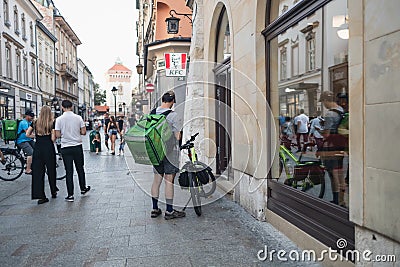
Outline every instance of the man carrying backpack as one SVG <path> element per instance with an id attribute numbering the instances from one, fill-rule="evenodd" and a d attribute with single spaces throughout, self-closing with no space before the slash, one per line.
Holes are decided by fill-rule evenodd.
<path id="1" fill-rule="evenodd" d="M 32 162 L 32 157 L 35 144 L 34 140 L 31 138 L 34 138 L 34 135 L 30 136 L 26 136 L 26 132 L 29 127 L 30 126 L 35 115 L 33 111 L 29 109 L 25 112 L 25 117 L 19 124 L 17 132 L 17 137 L 16 141 L 15 141 L 18 148 L 22 150 L 27 157 L 27 162 L 25 172 L 25 174 L 32 174 L 31 166 Z"/>
<path id="2" fill-rule="evenodd" d="M 330 91 L 325 91 L 321 93 L 320 100 L 328 110 L 325 116 L 324 128 L 321 132 L 324 138 L 323 148 L 317 153 L 319 153 L 330 176 L 333 195 L 332 203 L 344 206 L 344 196 L 346 189 L 346 184 L 343 171 L 344 147 L 342 136 L 338 132 L 338 127 L 341 122 L 344 112 L 343 108 L 336 103 L 334 94 Z"/>
<path id="3" fill-rule="evenodd" d="M 166 156 L 158 166 L 154 166 L 154 178 L 151 190 L 153 209 L 151 212 L 151 217 L 155 218 L 162 214 L 161 210 L 158 206 L 159 190 L 164 177 L 165 183 L 165 189 L 166 209 L 164 217 L 167 220 L 177 218 L 185 217 L 185 212 L 179 211 L 173 209 L 174 185 L 174 179 L 179 170 L 178 166 L 179 162 L 179 153 L 178 142 L 181 138 L 180 129 L 181 131 L 182 126 L 178 118 L 177 113 L 171 110 L 172 106 L 176 103 L 175 99 L 175 95 L 173 91 L 167 91 L 162 97 L 162 104 L 150 113 L 155 114 L 162 114 L 166 116 L 166 120 L 174 134 L 169 141 L 169 148 Z"/>

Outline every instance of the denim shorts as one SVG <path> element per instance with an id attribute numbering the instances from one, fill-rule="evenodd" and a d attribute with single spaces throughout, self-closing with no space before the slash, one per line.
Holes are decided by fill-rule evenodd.
<path id="1" fill-rule="evenodd" d="M 17 147 L 21 149 L 24 153 L 27 156 L 31 156 L 33 155 L 34 145 L 35 145 L 34 141 L 25 141 L 27 142 L 23 142 L 19 144 L 17 144 Z"/>

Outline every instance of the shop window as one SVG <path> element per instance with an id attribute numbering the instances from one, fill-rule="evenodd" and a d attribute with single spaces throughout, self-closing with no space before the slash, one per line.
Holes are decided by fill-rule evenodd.
<path id="1" fill-rule="evenodd" d="M 284 0 L 271 0 L 270 5 L 269 24 L 263 32 L 266 38 L 268 53 L 267 57 L 269 102 L 274 115 L 277 135 L 277 148 L 268 183 L 269 193 L 268 208 L 326 244 L 333 245 L 332 240 L 342 237 L 353 243 L 354 237 L 354 225 L 348 221 L 349 193 L 349 160 L 348 139 L 349 127 L 345 123 L 348 110 L 348 38 L 341 30 L 346 30 L 347 22 L 347 1 L 343 0 L 320 1 L 314 0 L 292 2 L 297 7 L 290 12 L 279 15 L 283 6 L 291 2 Z M 282 45 L 283 40 L 289 40 L 291 49 L 289 55 Z M 307 225 L 320 225 L 319 232 Z M 337 22 L 338 18 L 344 18 L 341 23 Z M 284 79 L 286 65 L 286 75 L 292 75 Z"/>
<path id="2" fill-rule="evenodd" d="M 276 114 L 280 116 L 278 125 L 280 124 L 279 134 L 282 147 L 276 167 L 279 182 L 325 200 L 348 208 L 348 152 L 342 149 L 343 153 L 338 151 L 342 156 L 339 164 L 344 165 L 339 176 L 336 171 L 324 172 L 320 178 L 316 179 L 312 178 L 307 181 L 296 181 L 296 176 L 300 170 L 296 167 L 300 161 L 327 161 L 326 157 L 321 156 L 324 140 L 328 138 L 327 129 L 324 129 L 324 121 L 333 119 L 324 117 L 333 115 L 335 119 L 339 119 L 339 114 L 333 114 L 325 104 L 319 101 L 322 91 L 331 91 L 334 102 L 339 103 L 344 107 L 337 106 L 340 111 L 346 111 L 348 87 L 347 72 L 347 63 L 342 64 L 346 57 L 339 61 L 337 59 L 339 55 L 347 54 L 347 40 L 339 38 L 335 30 L 332 26 L 332 19 L 334 15 L 346 14 L 346 2 L 340 1 L 334 1 L 315 12 L 311 22 L 307 17 L 274 38 L 271 42 L 271 54 L 275 54 L 280 60 L 280 79 L 273 78 L 275 72 L 271 70 L 271 81 L 279 81 L 271 84 L 271 88 L 277 87 L 279 93 L 276 97 L 279 102 Z M 279 47 L 273 43 L 278 44 L 279 40 L 295 38 L 299 31 L 305 32 L 305 39 L 299 40 L 299 44 L 292 48 L 292 55 L 296 54 L 299 46 L 306 47 L 306 56 L 298 58 L 294 56 L 288 59 L 285 47 Z M 283 81 L 286 74 L 286 65 L 296 66 L 299 62 L 306 66 L 304 71 L 293 69 L 293 76 L 299 71 L 303 79 L 290 82 Z M 324 36 L 316 34 L 320 27 L 309 27 L 315 24 L 316 19 L 324 22 Z M 323 46 L 324 50 L 317 60 L 317 49 Z M 325 64 L 317 67 L 317 62 Z M 323 8 L 327 16 L 323 17 Z M 315 72 L 307 74 L 310 70 Z M 341 96 L 345 101 L 339 100 Z M 337 62 L 341 64 L 339 69 Z"/>

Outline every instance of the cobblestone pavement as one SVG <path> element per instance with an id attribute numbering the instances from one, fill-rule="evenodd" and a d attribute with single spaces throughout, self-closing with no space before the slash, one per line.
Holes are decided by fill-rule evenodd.
<path id="1" fill-rule="evenodd" d="M 74 177 L 75 185 L 75 202 L 65 202 L 66 190 L 65 181 L 58 181 L 59 197 L 41 205 L 30 199 L 30 181 L 31 177 L 24 175 L 15 181 L 7 182 L 0 180 L 0 266 L 153 266 L 309 266 L 309 263 L 280 262 L 276 260 L 272 262 L 262 262 L 257 259 L 257 252 L 267 246 L 271 249 L 299 250 L 294 244 L 269 224 L 257 221 L 238 205 L 224 197 L 203 207 L 203 215 L 199 218 L 190 207 L 185 218 L 167 221 L 161 216 L 154 219 L 150 218 L 151 199 L 136 182 L 147 179 L 151 181 L 151 167 L 140 165 L 135 165 L 127 152 L 125 156 L 113 156 L 104 151 L 98 155 L 88 152 L 88 137 L 86 136 L 84 146 L 87 184 L 93 187 L 87 196 L 81 197 L 76 176 Z M 51 196 L 46 183 L 46 195 Z M 159 205 L 164 211 L 166 205 Z"/>

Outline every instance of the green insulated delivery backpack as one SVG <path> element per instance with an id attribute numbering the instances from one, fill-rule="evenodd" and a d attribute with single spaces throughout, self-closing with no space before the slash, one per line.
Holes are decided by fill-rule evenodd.
<path id="1" fill-rule="evenodd" d="M 2 137 L 4 141 L 13 141 L 17 139 L 19 135 L 18 132 L 18 127 L 21 120 L 3 120 L 2 123 Z"/>
<path id="2" fill-rule="evenodd" d="M 169 147 L 171 138 L 174 138 L 172 131 L 165 117 L 173 110 L 169 110 L 157 116 L 155 108 L 151 113 L 142 117 L 134 126 L 130 128 L 124 136 L 126 142 L 134 158 L 136 163 L 158 166 L 165 157 L 170 148 Z"/>

